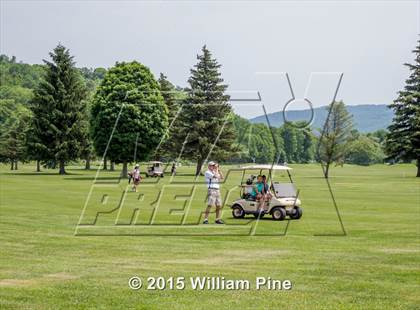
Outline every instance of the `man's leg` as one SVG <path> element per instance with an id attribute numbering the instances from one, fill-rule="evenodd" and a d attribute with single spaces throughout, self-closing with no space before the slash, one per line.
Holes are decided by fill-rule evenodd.
<path id="1" fill-rule="evenodd" d="M 221 205 L 216 205 L 216 219 L 215 223 L 218 224 L 224 224 L 224 223 L 221 218 Z"/>
<path id="2" fill-rule="evenodd" d="M 205 211 L 204 218 L 204 224 L 208 224 L 208 219 L 211 208 L 213 206 L 216 204 L 214 195 L 213 191 L 209 189 L 208 191 L 207 200 L 207 207 Z"/>
<path id="3" fill-rule="evenodd" d="M 221 219 L 221 211 L 222 203 L 220 191 L 218 191 L 217 193 L 216 202 L 215 200 L 216 208 L 216 224 L 224 224 L 224 223 Z"/>
<path id="4" fill-rule="evenodd" d="M 208 205 L 205 211 L 204 219 L 207 220 L 208 220 L 209 214 L 211 210 L 211 207 L 213 206 L 209 205 Z"/>
<path id="5" fill-rule="evenodd" d="M 216 220 L 220 220 L 221 218 L 220 214 L 221 210 L 221 206 L 220 205 L 216 205 Z"/>

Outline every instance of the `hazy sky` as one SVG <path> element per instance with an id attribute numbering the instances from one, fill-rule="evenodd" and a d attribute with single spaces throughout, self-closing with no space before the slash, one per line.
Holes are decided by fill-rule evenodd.
<path id="1" fill-rule="evenodd" d="M 401 64 L 414 61 L 411 51 L 415 46 L 420 34 L 419 1 L 276 1 L 234 1 L 230 2 L 214 1 L 181 1 L 161 2 L 139 1 L 1 1 L 1 52 L 27 63 L 40 63 L 59 42 L 69 48 L 79 66 L 98 67 L 110 67 L 117 61 L 137 60 L 149 66 L 156 76 L 162 71 L 177 85 L 186 86 L 189 70 L 196 61 L 196 55 L 205 43 L 223 66 L 222 73 L 234 98 L 246 98 L 255 97 L 255 91 L 259 90 L 268 112 L 280 111 L 291 95 L 283 72 L 289 73 L 296 98 L 303 98 L 306 90 L 306 96 L 316 106 L 328 104 L 332 97 L 338 78 L 338 72 L 344 72 L 343 81 L 337 97 L 347 104 L 371 104 L 388 103 L 396 98 L 396 92 L 403 87 L 409 71 Z M 249 105 L 235 103 L 234 107 L 239 114 L 248 117 L 262 114 L 260 103 Z M 292 104 L 291 109 L 307 107 L 299 104 Z"/>

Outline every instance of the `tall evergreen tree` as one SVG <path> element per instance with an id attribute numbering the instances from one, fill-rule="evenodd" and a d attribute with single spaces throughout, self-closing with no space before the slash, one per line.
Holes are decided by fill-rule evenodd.
<path id="1" fill-rule="evenodd" d="M 31 102 L 31 107 L 33 114 L 33 145 L 43 161 L 52 161 L 59 164 L 59 174 L 66 174 L 65 165 L 68 161 L 77 159 L 80 154 L 85 133 L 82 125 L 86 117 L 85 108 L 86 88 L 71 56 L 68 49 L 60 44 L 50 53 L 51 61 L 44 60 L 46 67 L 46 73 L 44 78 L 34 92 L 34 97 Z"/>
<path id="2" fill-rule="evenodd" d="M 235 143 L 235 134 L 232 122 L 232 108 L 228 102 L 230 98 L 225 92 L 228 86 L 224 84 L 219 71 L 221 65 L 213 58 L 211 53 L 206 46 L 203 46 L 201 55 L 197 55 L 198 62 L 191 71 L 191 76 L 188 81 L 190 86 L 188 90 L 188 95 L 185 101 L 181 115 L 182 117 L 182 129 L 179 134 L 184 141 L 182 144 L 183 156 L 196 161 L 196 175 L 200 174 L 203 163 L 209 155 L 214 159 L 221 160 L 226 159 L 233 155 L 238 149 Z"/>
<path id="3" fill-rule="evenodd" d="M 343 161 L 346 153 L 346 148 L 350 138 L 353 125 L 352 115 L 347 110 L 343 102 L 333 102 L 329 107 L 329 112 L 323 128 L 321 134 L 318 144 L 317 152 L 317 156 L 323 166 L 324 174 L 325 178 L 328 178 L 330 166 L 333 162 L 339 163 Z"/>
<path id="4" fill-rule="evenodd" d="M 393 109 L 395 114 L 393 122 L 388 128 L 389 132 L 385 141 L 385 150 L 388 156 L 388 159 L 409 161 L 416 160 L 417 170 L 417 177 L 420 177 L 420 39 L 416 48 L 413 52 L 416 56 L 414 64 L 405 64 L 411 72 L 409 77 L 403 90 L 398 93 L 398 98 L 389 107 Z"/>

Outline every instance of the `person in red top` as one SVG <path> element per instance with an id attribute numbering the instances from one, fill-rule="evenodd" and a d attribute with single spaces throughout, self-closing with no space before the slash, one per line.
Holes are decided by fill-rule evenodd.
<path id="1" fill-rule="evenodd" d="M 132 190 L 135 192 L 137 192 L 137 187 L 140 182 L 141 178 L 140 173 L 139 166 L 140 165 L 136 164 L 134 170 L 129 173 L 129 177 L 133 179 L 133 183 Z"/>

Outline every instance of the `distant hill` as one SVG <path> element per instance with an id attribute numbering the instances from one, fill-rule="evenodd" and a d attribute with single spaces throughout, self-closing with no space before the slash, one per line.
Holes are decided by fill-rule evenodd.
<path id="1" fill-rule="evenodd" d="M 352 105 L 346 106 L 348 110 L 353 116 L 355 127 L 361 132 L 372 132 L 381 129 L 386 129 L 391 122 L 393 117 L 393 111 L 387 107 L 387 105 Z M 314 119 L 312 125 L 313 129 L 322 128 L 328 113 L 327 106 L 314 108 Z M 311 116 L 311 112 L 308 110 L 291 110 L 286 112 L 286 119 L 292 121 L 309 120 Z M 278 127 L 284 123 L 282 111 L 268 114 L 269 121 L 271 126 Z M 253 123 L 266 123 L 266 117 L 264 115 L 249 119 Z"/>

